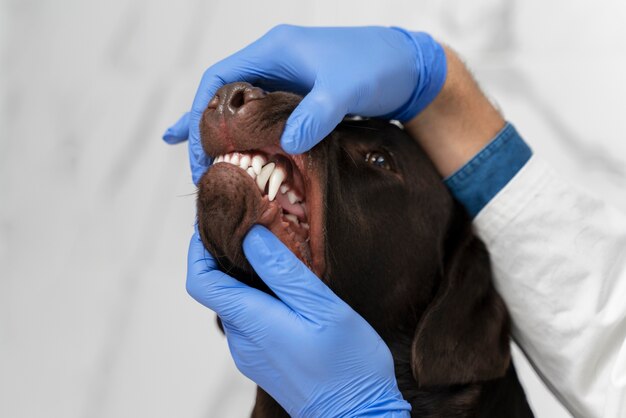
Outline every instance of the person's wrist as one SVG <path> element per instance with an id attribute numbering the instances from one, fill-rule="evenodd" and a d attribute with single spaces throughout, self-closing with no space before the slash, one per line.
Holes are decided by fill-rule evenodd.
<path id="1" fill-rule="evenodd" d="M 455 53 L 450 48 L 443 46 L 447 58 L 448 68 L 446 80 L 439 94 L 422 112 L 405 124 L 406 131 L 417 140 L 431 159 L 442 176 L 446 177 L 453 173 L 467 162 L 487 144 L 504 126 L 505 122 L 498 110 L 494 107 L 481 91 L 469 72 Z"/>

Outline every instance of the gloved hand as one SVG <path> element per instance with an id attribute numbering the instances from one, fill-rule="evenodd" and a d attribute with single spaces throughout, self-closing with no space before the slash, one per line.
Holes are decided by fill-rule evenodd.
<path id="1" fill-rule="evenodd" d="M 185 115 L 189 128 L 189 151 L 194 183 L 198 181 L 210 163 L 200 144 L 199 123 L 202 113 L 217 90 L 225 84 L 237 81 L 247 81 L 268 90 L 284 90 L 307 95 L 288 119 L 281 141 L 282 146 L 288 153 L 302 153 L 311 148 L 332 131 L 345 115 L 377 116 L 405 121 L 410 120 L 433 100 L 443 85 L 446 75 L 446 60 L 443 48 L 425 33 L 409 32 L 399 28 L 374 27 L 314 28 L 283 25 L 274 28 L 258 40 L 236 53 L 212 66 L 204 73 L 189 115 Z M 175 143 L 187 139 L 180 127 L 186 121 L 182 120 L 163 135 L 166 142 Z"/>
<path id="2" fill-rule="evenodd" d="M 243 250 L 253 268 L 280 299 L 250 287 L 220 271 L 211 255 L 205 250 L 197 232 L 193 236 L 189 247 L 187 290 L 192 297 L 218 314 L 222 321 L 232 356 L 239 370 L 259 385 L 279 403 L 291 416 L 308 417 L 346 417 L 363 416 L 408 417 L 411 406 L 403 400 L 396 383 L 392 357 L 388 348 L 371 326 L 335 294 L 303 264 L 268 230 L 261 226 L 254 226 L 244 239 Z"/>

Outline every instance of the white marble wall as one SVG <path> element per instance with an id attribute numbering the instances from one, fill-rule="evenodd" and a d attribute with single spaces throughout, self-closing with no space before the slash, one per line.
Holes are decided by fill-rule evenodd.
<path id="1" fill-rule="evenodd" d="M 190 299 L 184 289 L 186 246 L 192 230 L 194 187 L 189 177 L 185 146 L 168 147 L 159 140 L 163 130 L 189 107 L 199 79 L 205 67 L 253 40 L 275 24 L 340 25 L 383 24 L 425 29 L 461 51 L 485 88 L 536 150 L 581 184 L 626 210 L 626 144 L 623 125 L 626 107 L 626 3 L 620 0 L 593 2 L 578 0 L 520 0 L 330 1 L 303 2 L 268 0 L 261 2 L 189 0 L 167 1 L 4 0 L 0 5 L 0 91 L 2 99 L 0 114 L 0 416 L 9 418 L 44 417 L 244 417 L 252 403 L 253 386 L 238 374 L 230 359 L 225 341 L 215 326 L 213 315 Z M 546 392 L 526 364 L 521 373 L 539 418 L 568 417 Z"/>

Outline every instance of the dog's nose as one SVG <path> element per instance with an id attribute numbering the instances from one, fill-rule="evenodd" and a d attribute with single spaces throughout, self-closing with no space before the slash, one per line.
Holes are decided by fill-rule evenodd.
<path id="1" fill-rule="evenodd" d="M 213 109 L 217 112 L 229 116 L 234 115 L 248 103 L 255 100 L 263 99 L 266 95 L 265 91 L 248 83 L 242 82 L 226 84 L 218 90 L 213 98 L 209 103 L 208 108 Z"/>

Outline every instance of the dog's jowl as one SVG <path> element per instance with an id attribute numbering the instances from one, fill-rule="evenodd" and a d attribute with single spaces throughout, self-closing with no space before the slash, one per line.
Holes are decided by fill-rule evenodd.
<path id="1" fill-rule="evenodd" d="M 404 398 L 411 403 L 413 417 L 533 417 L 512 364 L 509 351 L 509 318 L 504 304 L 492 285 L 489 256 L 482 242 L 474 236 L 469 218 L 451 197 L 434 168 L 419 146 L 400 128 L 384 120 L 345 121 L 308 153 L 292 157 L 280 149 L 279 140 L 287 117 L 302 97 L 284 92 L 267 93 L 244 82 L 222 86 L 205 111 L 201 124 L 202 144 L 207 154 L 217 159 L 200 180 L 198 202 L 199 231 L 205 247 L 217 257 L 223 269 L 248 284 L 269 292 L 247 263 L 241 247 L 244 235 L 256 222 L 267 227 L 342 298 L 373 326 L 390 348 L 394 358 L 397 381 Z M 258 389 L 253 417 L 277 417 L 288 416 L 269 395 Z"/>

